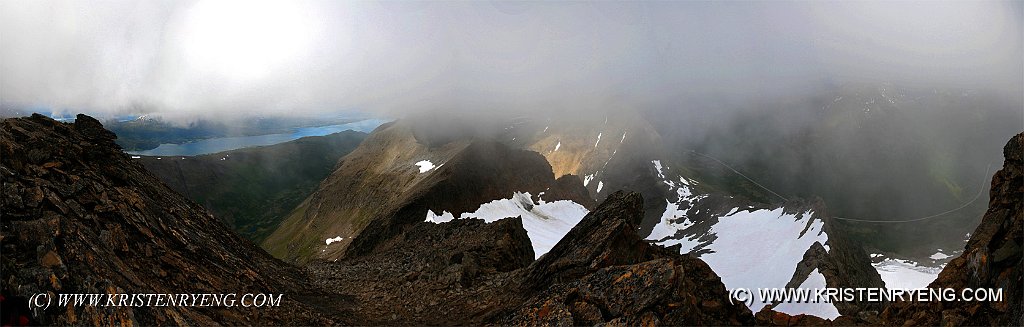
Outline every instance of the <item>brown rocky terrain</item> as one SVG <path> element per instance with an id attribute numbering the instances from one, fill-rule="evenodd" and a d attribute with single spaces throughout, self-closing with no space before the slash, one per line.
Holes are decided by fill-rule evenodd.
<path id="1" fill-rule="evenodd" d="M 0 231 L 2 280 L 0 284 L 5 302 L 29 297 L 35 294 L 97 293 L 116 294 L 151 293 L 266 293 L 284 294 L 282 306 L 269 308 L 215 307 L 61 307 L 55 304 L 45 310 L 37 309 L 26 316 L 31 324 L 134 325 L 169 325 L 255 324 L 259 325 L 324 324 L 333 322 L 289 295 L 309 292 L 299 271 L 271 257 L 247 240 L 240 238 L 207 211 L 167 187 L 138 163 L 131 160 L 114 142 L 115 136 L 93 118 L 80 114 L 74 124 L 60 123 L 40 115 L 30 117 L 5 119 L 0 124 L 0 174 L 3 181 Z"/>

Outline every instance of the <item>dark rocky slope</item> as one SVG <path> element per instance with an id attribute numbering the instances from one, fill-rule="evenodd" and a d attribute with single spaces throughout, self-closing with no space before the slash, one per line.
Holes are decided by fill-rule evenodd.
<path id="1" fill-rule="evenodd" d="M 508 315 L 500 319 L 501 324 L 530 325 L 591 325 L 603 323 L 634 325 L 719 325 L 751 324 L 754 320 L 749 310 L 741 303 L 730 304 L 726 290 L 720 279 L 707 264 L 693 257 L 679 254 L 678 248 L 666 248 L 647 243 L 636 232 L 643 217 L 643 200 L 639 193 L 627 193 L 620 191 L 609 195 L 603 204 L 587 216 L 562 239 L 550 252 L 525 269 L 520 280 L 520 294 L 528 299 Z"/>
<path id="2" fill-rule="evenodd" d="M 329 135 L 307 137 L 279 144 L 241 149 L 197 156 L 144 156 L 139 159 L 146 168 L 174 190 L 202 205 L 240 234 L 258 243 L 277 228 L 286 215 L 314 191 L 319 183 L 333 171 L 339 159 L 357 147 L 368 134 L 354 131 L 346 131 Z"/>
<path id="3" fill-rule="evenodd" d="M 0 170 L 3 199 L 0 205 L 0 250 L 1 288 L 6 303 L 40 293 L 60 294 L 73 293 L 284 293 L 282 306 L 275 308 L 104 307 L 52 307 L 27 315 L 33 324 L 166 325 L 254 324 L 259 325 L 322 324 L 331 322 L 289 296 L 308 292 L 299 272 L 264 253 L 251 242 L 239 237 L 205 210 L 164 185 L 137 162 L 133 162 L 114 142 L 115 136 L 93 118 L 79 114 L 74 124 L 60 123 L 40 115 L 25 118 L 4 119 L 0 125 Z"/>

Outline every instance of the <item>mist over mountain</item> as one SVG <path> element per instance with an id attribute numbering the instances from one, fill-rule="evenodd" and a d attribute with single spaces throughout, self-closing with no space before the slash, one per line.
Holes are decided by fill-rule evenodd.
<path id="1" fill-rule="evenodd" d="M 1024 117 L 1024 5 L 1021 1 L 674 2 L 357 2 L 322 0 L 0 1 L 0 292 L 0 324 L 515 325 L 1020 325 L 1022 276 L 1021 170 Z M 270 292 L 286 299 L 270 308 L 61 305 L 45 308 L 27 300 L 76 293 L 215 293 Z M 736 297 L 741 290 L 920 290 L 928 287 L 1000 289 L 1006 297 L 990 301 L 874 299 L 811 301 Z"/>
<path id="2" fill-rule="evenodd" d="M 913 86 L 951 86 L 974 89 L 993 89 L 1020 99 L 1023 7 L 1017 2 L 718 3 L 714 2 L 606 3 L 455 3 L 262 1 L 110 2 L 103 6 L 51 1 L 0 3 L 0 30 L 5 31 L 0 59 L 2 107 L 40 108 L 81 112 L 154 113 L 185 120 L 192 116 L 222 117 L 260 113 L 327 112 L 356 109 L 400 117 L 413 111 L 452 110 L 492 113 L 549 111 L 576 112 L 670 108 L 677 114 L 718 115 L 726 108 L 691 110 L 685 100 L 694 96 L 757 100 L 769 95 L 790 95 L 826 82 L 888 81 Z"/>

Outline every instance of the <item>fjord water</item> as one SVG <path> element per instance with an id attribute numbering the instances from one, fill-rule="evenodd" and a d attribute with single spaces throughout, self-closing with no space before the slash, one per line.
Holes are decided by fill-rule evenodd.
<path id="1" fill-rule="evenodd" d="M 141 151 L 127 151 L 134 155 L 159 156 L 192 156 L 219 152 L 249 147 L 271 145 L 285 142 L 309 136 L 321 136 L 349 130 L 364 132 L 369 132 L 389 121 L 381 119 L 368 119 L 344 124 L 297 128 L 291 133 L 285 133 L 249 136 L 225 137 L 213 138 L 180 144 L 162 144 L 153 149 Z"/>

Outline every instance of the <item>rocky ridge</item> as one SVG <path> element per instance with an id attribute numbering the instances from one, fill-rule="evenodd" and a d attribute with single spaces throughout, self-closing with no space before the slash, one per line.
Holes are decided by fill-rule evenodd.
<path id="1" fill-rule="evenodd" d="M 91 117 L 79 114 L 74 124 L 59 123 L 40 114 L 29 117 L 5 119 L 0 124 L 0 170 L 3 198 L 0 209 L 3 218 L 0 224 L 0 266 L 4 277 L 0 284 L 5 302 L 38 294 L 94 293 L 115 294 L 157 293 L 261 293 L 284 294 L 280 307 L 258 308 L 226 307 L 82 307 L 53 305 L 47 309 L 37 309 L 26 315 L 32 324 L 163 325 L 257 324 L 262 325 L 300 324 L 330 324 L 331 320 L 295 300 L 290 294 L 310 293 L 299 272 L 259 250 L 254 244 L 236 235 L 207 211 L 168 188 L 136 162 L 131 161 L 114 142 L 116 136 Z"/>

